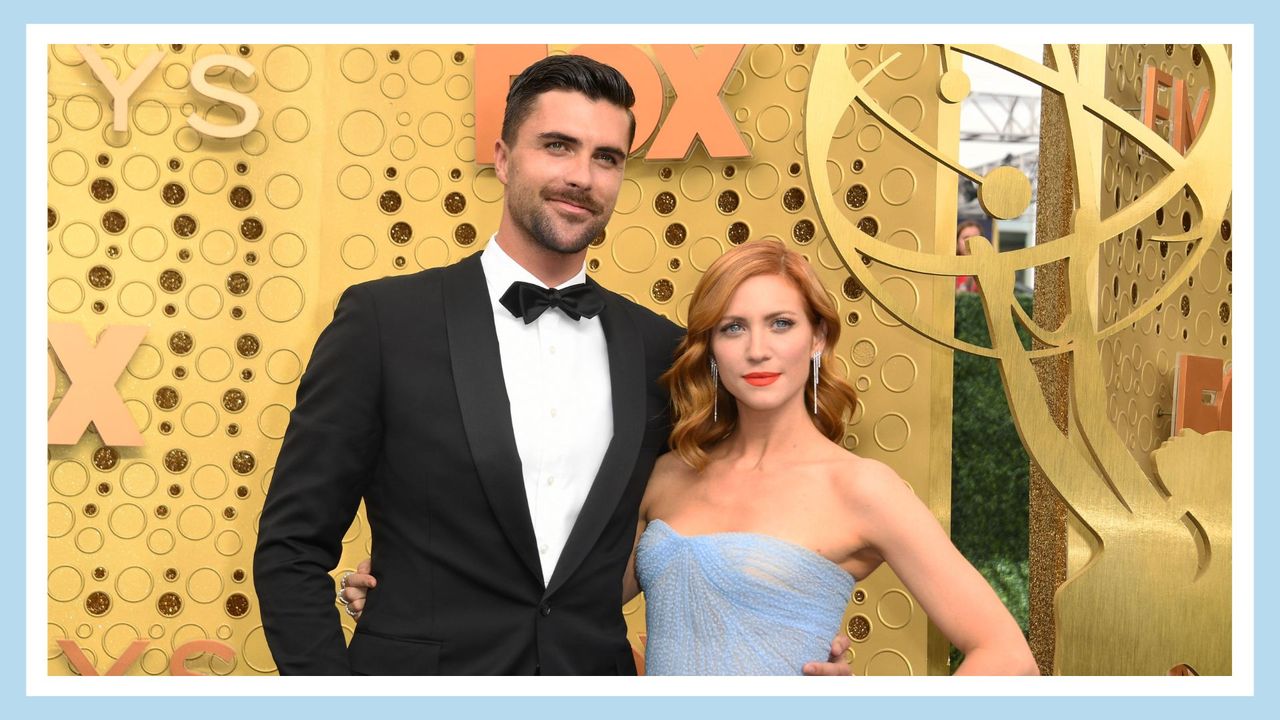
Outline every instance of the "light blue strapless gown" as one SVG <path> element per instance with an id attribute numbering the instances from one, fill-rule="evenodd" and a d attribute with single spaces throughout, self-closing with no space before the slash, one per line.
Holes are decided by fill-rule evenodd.
<path id="1" fill-rule="evenodd" d="M 800 675 L 805 662 L 826 661 L 856 581 L 838 566 L 809 549 L 758 533 L 721 533 L 685 537 L 661 520 L 650 521 L 637 546 L 636 575 L 645 594 L 647 631 L 646 673 L 652 675 Z"/>

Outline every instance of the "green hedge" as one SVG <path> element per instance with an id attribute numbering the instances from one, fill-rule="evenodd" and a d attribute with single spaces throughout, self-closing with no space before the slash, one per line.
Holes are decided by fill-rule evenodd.
<path id="1" fill-rule="evenodd" d="M 1028 502 L 1029 460 L 1018 436 L 1006 400 L 998 367 L 995 360 L 957 351 L 954 355 L 952 497 L 951 534 L 954 544 L 984 576 L 1026 633 L 1028 624 Z M 956 296 L 955 318 L 956 338 L 983 346 L 991 344 L 980 296 L 962 292 Z M 1018 299 L 1029 316 L 1032 312 L 1032 296 L 1020 295 Z M 953 672 L 963 657 L 952 647 L 951 666 Z M 1024 328 L 1019 328 L 1025 347 L 1031 341 Z"/>

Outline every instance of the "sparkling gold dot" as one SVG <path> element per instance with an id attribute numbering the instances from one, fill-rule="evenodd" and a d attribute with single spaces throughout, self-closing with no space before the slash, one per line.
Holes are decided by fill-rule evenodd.
<path id="1" fill-rule="evenodd" d="M 256 465 L 256 460 L 254 456 L 250 451 L 242 450 L 235 453 L 232 458 L 231 463 L 232 468 L 237 474 L 246 475 L 252 472 Z"/>
<path id="2" fill-rule="evenodd" d="M 736 192 L 732 190 L 725 190 L 717 197 L 717 208 L 721 213 L 728 214 L 735 212 L 739 206 L 740 202 L 740 198 Z"/>
<path id="3" fill-rule="evenodd" d="M 861 298 L 865 292 L 861 282 L 854 277 L 850 276 L 844 280 L 842 287 L 842 291 L 846 298 L 853 300 L 857 300 Z"/>
<path id="4" fill-rule="evenodd" d="M 462 223 L 455 227 L 454 236 L 455 242 L 464 247 L 469 246 L 475 242 L 477 235 L 475 227 L 469 223 Z"/>
<path id="5" fill-rule="evenodd" d="M 236 343 L 236 350 L 239 355 L 244 358 L 251 358 L 256 356 L 259 352 L 261 348 L 260 342 L 255 334 L 245 333 L 238 337 Z"/>
<path id="6" fill-rule="evenodd" d="M 385 213 L 392 214 L 399 211 L 402 205 L 402 199 L 399 193 L 394 190 L 387 190 L 380 195 L 378 202 L 380 210 Z"/>
<path id="7" fill-rule="evenodd" d="M 154 401 L 157 407 L 163 410 L 171 410 L 177 407 L 180 402 L 180 394 L 176 389 L 170 386 L 162 386 L 154 393 Z"/>
<path id="8" fill-rule="evenodd" d="M 194 343 L 193 337 L 187 331 L 177 331 L 172 333 L 168 341 L 168 346 L 173 353 L 180 356 L 188 354 L 193 349 Z"/>
<path id="9" fill-rule="evenodd" d="M 241 209 L 246 209 L 253 203 L 253 195 L 249 188 L 242 185 L 236 185 L 228 192 L 228 201 L 234 208 Z"/>
<path id="10" fill-rule="evenodd" d="M 858 614 L 849 619 L 846 630 L 851 639 L 858 642 L 865 641 L 871 632 L 871 624 L 868 618 L 864 615 Z"/>
<path id="11" fill-rule="evenodd" d="M 197 231 L 198 225 L 194 217 L 187 214 L 181 214 L 174 219 L 172 227 L 176 235 L 180 237 L 187 238 L 192 237 Z"/>
<path id="12" fill-rule="evenodd" d="M 792 235 L 794 240 L 799 244 L 806 244 L 813 240 L 815 232 L 815 225 L 811 220 L 803 219 L 793 225 Z"/>
<path id="13" fill-rule="evenodd" d="M 90 193 L 94 200 L 101 202 L 105 202 L 109 201 L 115 197 L 116 191 L 115 187 L 111 180 L 104 178 L 97 178 L 90 184 Z"/>
<path id="14" fill-rule="evenodd" d="M 173 592 L 167 592 L 160 595 L 157 601 L 157 610 L 162 616 L 169 617 L 173 617 L 177 615 L 181 612 L 183 603 L 179 595 Z"/>
<path id="15" fill-rule="evenodd" d="M 389 236 L 392 242 L 398 245 L 403 245 L 408 243 L 412 238 L 413 231 L 411 225 L 405 222 L 396 222 L 391 227 L 389 231 Z"/>
<path id="16" fill-rule="evenodd" d="M 784 192 L 782 202 L 785 209 L 790 212 L 795 212 L 803 208 L 805 201 L 805 194 L 803 190 L 793 186 Z"/>
<path id="17" fill-rule="evenodd" d="M 655 210 L 662 215 L 668 215 L 674 211 L 677 203 L 675 195 L 670 192 L 664 191 L 659 193 L 655 198 L 654 203 Z"/>
<path id="18" fill-rule="evenodd" d="M 229 412 L 238 412 L 242 410 L 246 403 L 246 397 L 244 392 L 237 388 L 233 388 L 224 392 L 222 399 L 222 406 Z"/>
<path id="19" fill-rule="evenodd" d="M 117 465 L 119 458 L 118 452 L 113 448 L 104 446 L 99 448 L 94 452 L 92 460 L 95 467 L 102 471 L 108 471 L 112 469 Z"/>
<path id="20" fill-rule="evenodd" d="M 185 470 L 189 464 L 189 457 L 185 450 L 175 448 L 168 451 L 164 457 L 163 463 L 166 469 L 172 473 L 179 473 Z"/>
<path id="21" fill-rule="evenodd" d="M 878 233 L 879 229 L 878 221 L 873 217 L 867 216 L 858 221 L 857 226 L 861 231 L 874 238 Z"/>
<path id="22" fill-rule="evenodd" d="M 743 222 L 735 222 L 729 226 L 727 233 L 727 239 L 731 244 L 738 245 L 745 243 L 750 238 L 750 230 L 748 225 Z"/>
<path id="23" fill-rule="evenodd" d="M 673 223 L 668 225 L 664 232 L 664 239 L 667 244 L 673 247 L 678 247 L 684 243 L 687 238 L 687 230 L 684 225 L 677 223 Z"/>
<path id="24" fill-rule="evenodd" d="M 245 273 L 237 271 L 228 275 L 226 282 L 226 288 L 232 295 L 239 296 L 243 296 L 249 291 L 250 285 L 250 279 Z"/>
<path id="25" fill-rule="evenodd" d="M 663 303 L 668 302 L 672 297 L 674 293 L 674 288 L 673 284 L 670 280 L 663 278 L 655 281 L 651 288 L 651 295 L 655 301 Z"/>
<path id="26" fill-rule="evenodd" d="M 110 287 L 113 281 L 113 274 L 111 270 L 105 266 L 98 265 L 91 268 L 88 273 L 87 277 L 89 285 L 96 289 L 102 290 Z"/>
<path id="27" fill-rule="evenodd" d="M 849 188 L 846 194 L 846 204 L 853 209 L 859 209 L 865 206 L 869 196 L 869 192 L 865 186 L 860 184 L 855 184 Z"/>
<path id="28" fill-rule="evenodd" d="M 263 234 L 264 230 L 263 223 L 257 218 L 250 217 L 243 220 L 240 224 L 239 231 L 242 237 L 248 240 L 253 241 L 259 239 Z"/>
<path id="29" fill-rule="evenodd" d="M 86 611 L 91 615 L 98 617 L 106 614 L 110 609 L 112 603 L 110 598 L 105 592 L 99 591 L 94 591 L 86 598 L 85 605 Z"/>
<path id="30" fill-rule="evenodd" d="M 159 275 L 158 284 L 163 291 L 169 293 L 176 293 L 183 287 L 184 281 L 182 273 L 175 269 L 166 269 Z"/>
<path id="31" fill-rule="evenodd" d="M 187 197 L 187 193 L 184 187 L 180 183 L 171 182 L 166 184 L 162 187 L 161 196 L 163 201 L 168 205 L 175 207 L 183 204 Z"/>
<path id="32" fill-rule="evenodd" d="M 108 234 L 118 234 L 124 231 L 127 226 L 127 221 L 125 217 L 120 211 L 110 210 L 102 215 L 101 226 Z"/>
<path id="33" fill-rule="evenodd" d="M 457 215 L 465 211 L 466 205 L 466 197 L 460 193 L 455 191 L 447 194 L 443 200 L 443 206 L 446 212 L 452 215 Z"/>
<path id="34" fill-rule="evenodd" d="M 248 599 L 243 593 L 231 593 L 225 602 L 225 606 L 227 614 L 234 618 L 244 617 L 248 613 L 250 604 Z"/>

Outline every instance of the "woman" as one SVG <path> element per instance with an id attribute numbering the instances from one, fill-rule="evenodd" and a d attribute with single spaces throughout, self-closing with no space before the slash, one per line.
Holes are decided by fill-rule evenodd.
<path id="1" fill-rule="evenodd" d="M 659 458 L 641 504 L 636 545 L 624 579 L 624 602 L 645 590 L 648 633 L 646 660 L 647 674 L 793 674 L 808 659 L 825 656 L 856 581 L 888 562 L 930 618 L 967 657 L 956 674 L 1038 674 L 1020 629 L 978 572 L 962 557 L 909 486 L 882 462 L 858 457 L 838 445 L 855 401 L 854 390 L 829 369 L 830 348 L 837 342 L 841 327 L 833 304 L 805 259 L 777 242 L 761 241 L 741 245 L 714 262 L 697 285 L 690 305 L 688 331 L 664 380 L 673 402 L 672 452 Z M 373 579 L 364 572 L 345 578 L 342 596 L 357 615 Z"/>

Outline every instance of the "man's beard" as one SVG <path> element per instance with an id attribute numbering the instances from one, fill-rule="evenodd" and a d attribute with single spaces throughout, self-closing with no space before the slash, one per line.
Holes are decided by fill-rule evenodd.
<path id="1" fill-rule="evenodd" d="M 546 249 L 562 254 L 571 255 L 583 251 L 599 234 L 609 218 L 600 216 L 583 226 L 580 232 L 568 237 L 559 236 L 554 229 L 545 209 L 539 209 L 532 212 L 528 218 L 529 222 L 525 223 L 523 218 L 516 218 L 538 245 Z"/>
<path id="2" fill-rule="evenodd" d="M 556 253 L 571 255 L 583 251 L 601 232 L 610 218 L 612 207 L 608 212 L 587 194 L 578 194 L 571 191 L 557 196 L 545 197 L 541 191 L 533 191 L 528 203 L 517 201 L 510 206 L 512 218 L 539 246 Z M 556 199 L 562 199 L 596 212 L 594 217 L 580 226 L 580 230 L 567 238 L 557 233 L 548 214 L 550 211 L 544 202 Z"/>

